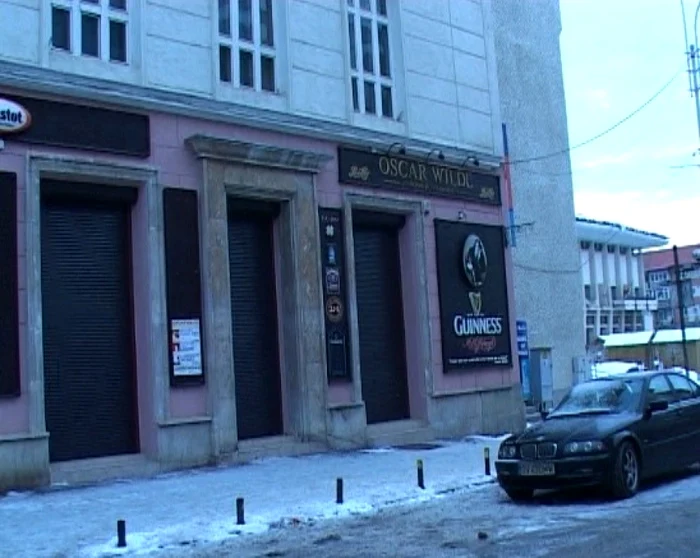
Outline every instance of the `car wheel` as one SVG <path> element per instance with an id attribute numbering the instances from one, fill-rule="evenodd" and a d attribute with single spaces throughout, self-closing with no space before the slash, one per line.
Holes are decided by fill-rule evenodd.
<path id="1" fill-rule="evenodd" d="M 534 494 L 534 490 L 530 489 L 504 489 L 509 498 L 515 502 L 527 502 L 532 500 Z"/>
<path id="2" fill-rule="evenodd" d="M 614 467 L 612 483 L 612 492 L 614 497 L 618 499 L 624 499 L 634 496 L 637 492 L 639 487 L 640 473 L 640 465 L 639 456 L 633 444 L 629 441 L 625 441 L 619 446 Z"/>

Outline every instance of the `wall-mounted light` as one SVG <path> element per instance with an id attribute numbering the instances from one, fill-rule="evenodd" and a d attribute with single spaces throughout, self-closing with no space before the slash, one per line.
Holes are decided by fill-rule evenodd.
<path id="1" fill-rule="evenodd" d="M 464 167 L 468 165 L 470 165 L 478 167 L 480 166 L 480 162 L 476 156 L 470 155 L 464 161 L 462 165 Z"/>
<path id="2" fill-rule="evenodd" d="M 445 157 L 441 149 L 434 148 L 428 153 L 426 157 L 426 161 L 428 161 L 429 160 L 431 155 L 435 153 L 437 153 L 437 157 L 440 161 L 444 161 Z"/>
<path id="3" fill-rule="evenodd" d="M 459 221 L 463 221 L 466 220 L 466 212 L 462 210 L 459 210 L 457 216 Z"/>
<path id="4" fill-rule="evenodd" d="M 398 142 L 394 142 L 388 149 L 386 153 L 387 155 L 391 154 L 392 150 L 398 146 L 397 153 L 401 155 L 405 155 L 406 151 L 405 147 L 402 143 Z"/>

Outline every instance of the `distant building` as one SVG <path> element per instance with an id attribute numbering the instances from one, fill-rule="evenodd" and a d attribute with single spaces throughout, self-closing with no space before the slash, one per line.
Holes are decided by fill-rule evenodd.
<path id="1" fill-rule="evenodd" d="M 684 366 L 683 346 L 682 342 L 683 336 L 680 329 L 665 329 L 661 330 L 630 333 L 613 334 L 603 338 L 603 356 L 606 360 L 623 361 L 635 363 L 639 363 L 648 368 L 653 368 L 658 362 L 665 368 L 678 368 Z M 696 374 L 700 367 L 700 327 L 686 328 L 685 336 L 689 370 Z"/>
<path id="2" fill-rule="evenodd" d="M 591 348 L 599 337 L 614 333 L 636 332 L 653 329 L 653 314 L 657 309 L 657 302 L 652 291 L 646 288 L 645 267 L 640 250 L 667 245 L 668 239 L 661 235 L 623 226 L 619 224 L 576 217 L 577 233 L 580 245 L 580 263 L 583 280 L 587 348 Z"/>
<path id="3" fill-rule="evenodd" d="M 680 327 L 680 311 L 681 305 L 679 301 L 673 253 L 672 247 L 663 250 L 651 251 L 644 254 L 644 267 L 646 271 L 646 279 L 649 286 L 655 293 L 658 301 L 658 310 L 655 327 L 663 329 Z M 678 247 L 681 289 L 686 326 L 700 325 L 700 244 L 686 246 Z"/>

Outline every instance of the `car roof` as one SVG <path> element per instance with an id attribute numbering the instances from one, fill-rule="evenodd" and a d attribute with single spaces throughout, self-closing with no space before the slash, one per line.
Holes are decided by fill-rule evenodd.
<path id="1" fill-rule="evenodd" d="M 596 378 L 592 380 L 620 379 L 627 378 L 635 379 L 633 378 L 645 379 L 653 376 L 657 374 L 679 374 L 685 376 L 684 372 L 678 372 L 677 370 L 669 369 L 657 370 L 659 369 L 651 369 L 645 370 L 614 374 L 606 377 Z"/>

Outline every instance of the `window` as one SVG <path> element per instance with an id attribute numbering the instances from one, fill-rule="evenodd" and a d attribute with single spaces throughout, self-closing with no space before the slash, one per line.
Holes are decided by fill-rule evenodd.
<path id="1" fill-rule="evenodd" d="M 107 61 L 124 63 L 128 62 L 127 39 L 127 27 L 128 23 L 127 0 L 54 0 L 51 7 L 51 46 L 56 49 L 87 57 L 96 58 Z"/>
<path id="2" fill-rule="evenodd" d="M 668 271 L 653 271 L 648 274 L 650 284 L 651 283 L 663 283 L 669 281 L 669 275 Z"/>
<path id="3" fill-rule="evenodd" d="M 353 108 L 356 112 L 393 118 L 395 110 L 394 105 L 394 83 L 393 85 L 387 0 L 347 0 L 350 67 Z"/>
<path id="4" fill-rule="evenodd" d="M 219 66 L 219 80 L 224 83 L 230 83 L 237 87 L 249 88 L 259 91 L 276 92 L 276 84 L 275 32 L 272 5 L 272 0 L 218 0 Z"/>
<path id="5" fill-rule="evenodd" d="M 679 399 L 682 400 L 693 398 L 697 396 L 696 388 L 693 385 L 686 377 L 675 374 L 669 374 L 668 378 L 672 385 Z"/>
<path id="6" fill-rule="evenodd" d="M 659 301 L 667 301 L 671 299 L 671 295 L 670 288 L 668 287 L 662 287 L 656 290 L 656 296 Z"/>
<path id="7" fill-rule="evenodd" d="M 661 375 L 657 376 L 654 376 L 650 381 L 648 389 L 649 395 L 649 401 L 666 401 L 670 403 L 674 401 L 675 399 L 674 393 L 672 387 L 667 380 L 665 375 Z"/>

